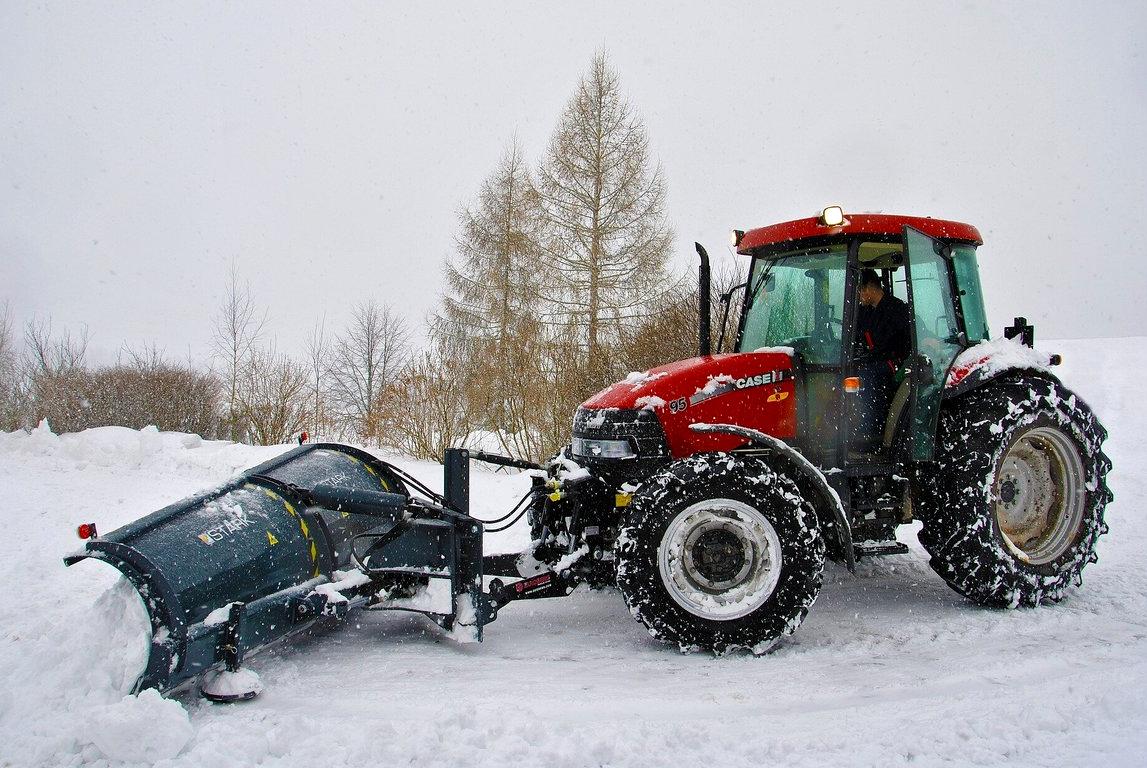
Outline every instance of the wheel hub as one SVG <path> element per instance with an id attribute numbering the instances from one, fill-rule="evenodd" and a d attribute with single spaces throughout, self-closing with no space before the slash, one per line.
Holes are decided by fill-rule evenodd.
<path id="1" fill-rule="evenodd" d="M 691 545 L 688 557 L 697 580 L 707 583 L 710 587 L 721 588 L 717 585 L 731 585 L 739 580 L 752 554 L 751 549 L 746 541 L 738 537 L 736 532 L 723 527 L 715 528 L 699 526 L 697 530 L 699 535 L 690 537 Z"/>
<path id="2" fill-rule="evenodd" d="M 754 611 L 770 597 L 779 581 L 781 566 L 781 553 L 779 537 L 769 520 L 758 510 L 742 502 L 728 499 L 711 499 L 690 506 L 676 516 L 667 529 L 659 549 L 658 562 L 662 580 L 674 601 L 693 614 L 709 619 L 724 620 L 738 618 Z"/>
<path id="3" fill-rule="evenodd" d="M 1071 545 L 1082 519 L 1085 496 L 1082 459 L 1073 441 L 1057 429 L 1046 427 L 1037 427 L 1022 434 L 1012 445 L 1004 456 L 994 487 L 997 522 L 1007 545 L 1020 558 L 1033 564 L 1048 563 L 1061 556 Z"/>

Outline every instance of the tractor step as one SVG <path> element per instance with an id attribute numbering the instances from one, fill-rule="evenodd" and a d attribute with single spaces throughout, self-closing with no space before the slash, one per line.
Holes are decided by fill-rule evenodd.
<path id="1" fill-rule="evenodd" d="M 897 541 L 865 541 L 854 544 L 854 549 L 857 559 L 865 557 L 900 554 L 905 554 L 909 552 L 907 545 Z"/>

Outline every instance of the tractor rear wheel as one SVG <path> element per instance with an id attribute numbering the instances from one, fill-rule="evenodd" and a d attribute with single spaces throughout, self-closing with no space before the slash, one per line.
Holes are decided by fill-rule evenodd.
<path id="1" fill-rule="evenodd" d="M 919 484 L 919 515 L 925 522 L 918 538 L 931 556 L 930 564 L 953 589 L 980 604 L 998 607 L 1032 606 L 1061 599 L 1072 582 L 1081 583 L 1081 569 L 1094 560 L 1097 538 L 1107 530 L 1102 514 L 1111 496 L 1105 481 L 1111 464 L 1100 448 L 1107 433 L 1088 406 L 1054 379 L 1036 374 L 1011 374 L 943 405 L 938 433 L 935 468 Z"/>
<path id="2" fill-rule="evenodd" d="M 654 637 L 679 646 L 682 651 L 707 650 L 719 654 L 742 648 L 762 654 L 799 626 L 819 592 L 826 551 L 814 510 L 793 482 L 758 459 L 727 454 L 700 454 L 683 460 L 648 479 L 635 496 L 618 540 L 618 586 L 632 614 Z"/>

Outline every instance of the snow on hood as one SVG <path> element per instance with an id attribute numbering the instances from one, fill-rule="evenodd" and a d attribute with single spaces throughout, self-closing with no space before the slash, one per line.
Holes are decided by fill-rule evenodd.
<path id="1" fill-rule="evenodd" d="M 636 390 L 657 379 L 666 376 L 667 372 L 663 371 L 657 372 L 647 371 L 645 372 L 632 372 L 628 374 L 621 384 L 627 385 Z"/>

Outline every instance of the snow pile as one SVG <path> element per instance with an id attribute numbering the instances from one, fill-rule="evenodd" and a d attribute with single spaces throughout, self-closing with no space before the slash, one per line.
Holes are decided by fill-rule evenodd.
<path id="1" fill-rule="evenodd" d="M 137 430 L 115 426 L 99 427 L 72 434 L 55 435 L 48 422 L 44 420 L 30 432 L 0 433 L 0 452 L 35 458 L 47 464 L 82 470 L 90 466 L 112 468 L 186 469 L 199 470 L 216 477 L 221 473 L 228 477 L 251 465 L 278 455 L 291 446 L 252 447 L 223 441 L 205 440 L 194 434 L 169 432 L 161 433 L 153 426 Z"/>
<path id="2" fill-rule="evenodd" d="M 194 731 L 186 711 L 178 702 L 165 699 L 155 690 L 145 690 L 137 696 L 127 696 L 117 703 L 95 708 L 87 715 L 84 729 L 86 736 L 105 757 L 114 760 L 142 763 L 151 763 L 176 757 L 192 737 Z"/>
<path id="3" fill-rule="evenodd" d="M 330 604 L 347 603 L 347 599 L 340 590 L 349 589 L 369 583 L 371 578 L 361 571 L 356 569 L 337 571 L 333 572 L 332 583 L 318 585 L 311 593 L 322 595 Z"/>
<path id="4" fill-rule="evenodd" d="M 139 698 L 128 695 L 146 665 L 151 641 L 150 623 L 144 606 L 133 585 L 104 568 L 104 575 L 112 585 L 92 603 L 80 599 L 74 604 L 61 604 L 37 621 L 26 615 L 22 624 L 5 621 L 7 630 L 0 644 L 0 673 L 7 700 L 0 708 L 0 743 L 8 745 L 26 743 L 36 751 L 57 748 L 70 743 L 80 749 L 93 743 L 106 758 L 144 760 L 141 754 L 170 758 L 180 751 L 191 731 L 183 708 L 152 693 Z M 136 747 L 130 744 L 131 727 L 98 741 L 100 730 L 92 724 L 128 719 L 146 731 Z M 178 726 L 171 733 L 163 729 L 177 712 L 188 734 L 180 739 Z M 150 740 L 164 731 L 163 744 L 177 744 L 172 752 Z M 40 601 L 54 591 L 32 593 Z M 27 609 L 43 611 L 43 607 L 32 603 Z M 44 720 L 45 710 L 53 713 L 53 719 Z"/>
<path id="5" fill-rule="evenodd" d="M 242 667 L 234 672 L 227 669 L 215 669 L 204 675 L 201 679 L 200 688 L 203 693 L 215 700 L 229 703 L 240 700 L 247 700 L 260 694 L 263 689 L 262 683 L 257 673 L 247 667 Z"/>

